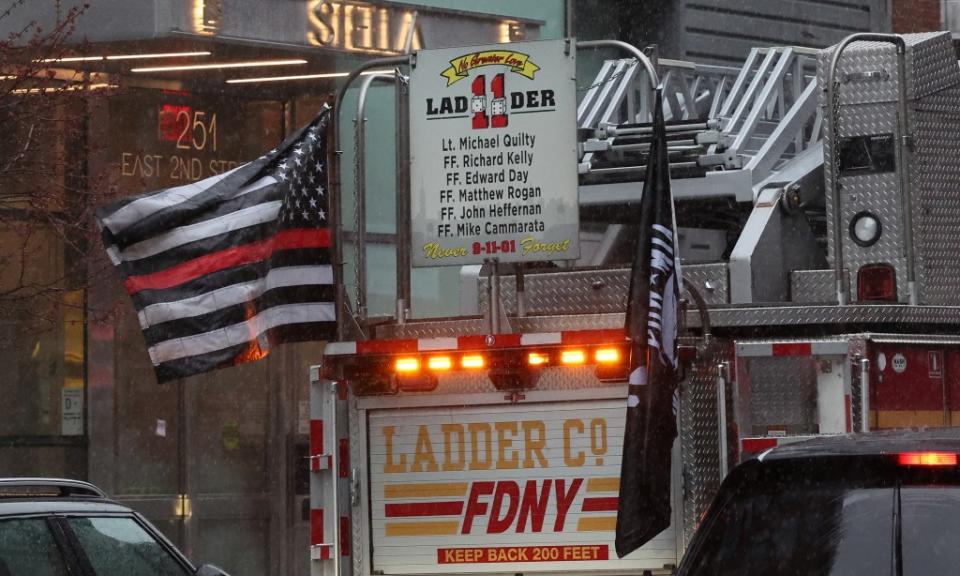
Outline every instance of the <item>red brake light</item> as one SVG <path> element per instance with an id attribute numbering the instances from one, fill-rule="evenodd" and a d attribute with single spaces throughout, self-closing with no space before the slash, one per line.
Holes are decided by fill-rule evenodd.
<path id="1" fill-rule="evenodd" d="M 902 466 L 957 466 L 957 453 L 931 452 L 910 452 L 908 453 L 898 453 L 898 464 Z"/>
<path id="2" fill-rule="evenodd" d="M 857 283 L 857 291 L 858 301 L 864 302 L 877 301 L 886 301 L 895 302 L 897 298 L 895 272 L 892 266 L 885 264 L 869 264 L 861 267 L 858 272 Z"/>

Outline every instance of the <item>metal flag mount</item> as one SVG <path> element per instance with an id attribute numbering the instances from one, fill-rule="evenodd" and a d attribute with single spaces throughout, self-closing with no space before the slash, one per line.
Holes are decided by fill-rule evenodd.
<path id="1" fill-rule="evenodd" d="M 675 395 L 679 379 L 677 349 L 680 279 L 675 220 L 671 193 L 666 132 L 663 114 L 662 89 L 657 88 L 653 121 L 653 139 L 644 179 L 639 224 L 639 236 L 632 268 L 626 318 L 626 331 L 631 341 L 631 359 L 615 545 L 618 556 L 623 557 L 648 542 L 671 525 L 670 487 L 672 446 L 677 433 Z"/>

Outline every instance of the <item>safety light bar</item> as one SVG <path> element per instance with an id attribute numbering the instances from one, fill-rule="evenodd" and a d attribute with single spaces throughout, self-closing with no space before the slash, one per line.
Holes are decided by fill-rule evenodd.
<path id="1" fill-rule="evenodd" d="M 600 348 L 595 351 L 594 359 L 599 364 L 616 364 L 620 362 L 621 358 L 620 350 L 617 348 Z"/>
<path id="2" fill-rule="evenodd" d="M 565 365 L 579 365 L 584 364 L 586 360 L 586 356 L 583 350 L 575 349 L 577 350 L 565 350 L 561 352 L 561 363 Z"/>
<path id="3" fill-rule="evenodd" d="M 430 370 L 439 371 L 446 371 L 452 369 L 452 361 L 450 357 L 446 356 L 429 357 L 427 365 Z"/>
<path id="4" fill-rule="evenodd" d="M 547 365 L 549 362 L 549 357 L 545 354 L 537 352 L 532 352 L 527 355 L 528 364 L 535 367 Z"/>
<path id="5" fill-rule="evenodd" d="M 396 372 L 401 373 L 408 373 L 419 372 L 420 368 L 420 362 L 418 358 L 406 357 L 401 357 L 396 360 L 395 365 Z"/>
<path id="6" fill-rule="evenodd" d="M 485 365 L 485 361 L 482 355 L 477 354 L 475 355 L 466 355 L 461 358 L 461 367 L 465 369 L 482 369 Z"/>
<path id="7" fill-rule="evenodd" d="M 935 467 L 956 466 L 958 456 L 956 453 L 942 452 L 909 452 L 897 454 L 898 464 L 902 466 L 916 466 Z"/>

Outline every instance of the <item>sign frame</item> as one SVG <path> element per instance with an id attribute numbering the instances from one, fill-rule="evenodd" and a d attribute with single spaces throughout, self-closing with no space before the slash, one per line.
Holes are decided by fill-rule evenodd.
<path id="1" fill-rule="evenodd" d="M 419 51 L 410 72 L 410 112 L 411 263 L 415 267 L 478 265 L 493 260 L 506 263 L 554 260 L 575 260 L 580 257 L 576 122 L 576 54 L 571 42 L 563 39 Z"/>

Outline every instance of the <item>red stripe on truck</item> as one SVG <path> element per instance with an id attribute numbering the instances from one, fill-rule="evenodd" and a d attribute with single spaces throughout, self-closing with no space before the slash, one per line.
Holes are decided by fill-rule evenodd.
<path id="1" fill-rule="evenodd" d="M 617 344 L 626 341 L 626 335 L 624 329 L 607 329 L 605 330 L 569 331 L 561 332 L 561 343 L 566 345 L 589 344 Z"/>
<path id="2" fill-rule="evenodd" d="M 340 552 L 341 556 L 350 556 L 350 542 L 351 538 L 350 529 L 350 518 L 347 516 L 340 516 Z"/>
<path id="3" fill-rule="evenodd" d="M 324 545 L 324 514 L 323 509 L 311 509 L 310 516 L 310 533 L 311 537 L 310 542 L 312 546 Z M 320 550 L 320 559 L 330 559 L 330 554 L 329 547 L 323 546 Z"/>
<path id="4" fill-rule="evenodd" d="M 749 438 L 747 439 L 743 439 L 741 443 L 742 447 L 742 452 L 747 453 L 757 453 L 777 446 L 778 442 L 776 438 Z"/>
<path id="5" fill-rule="evenodd" d="M 618 507 L 618 497 L 596 497 L 594 498 L 584 498 L 582 506 L 582 512 L 610 512 L 617 511 Z"/>
<path id="6" fill-rule="evenodd" d="M 345 438 L 341 438 L 339 441 L 339 453 L 338 472 L 340 478 L 347 478 L 349 475 L 350 462 L 349 458 L 349 440 Z"/>
<path id="7" fill-rule="evenodd" d="M 810 343 L 776 343 L 772 345 L 772 356 L 808 356 L 812 355 L 812 348 Z"/>
<path id="8" fill-rule="evenodd" d="M 521 344 L 521 334 L 499 334 L 494 337 L 492 345 L 488 345 L 487 340 L 487 336 L 466 336 L 457 338 L 457 348 L 460 350 L 481 350 L 489 348 L 502 348 L 519 347 Z"/>
<path id="9" fill-rule="evenodd" d="M 461 515 L 463 510 L 464 501 L 441 501 L 439 502 L 430 502 L 395 504 L 386 504 L 385 509 L 385 513 L 387 518 L 404 517 L 438 516 L 449 515 Z"/>

